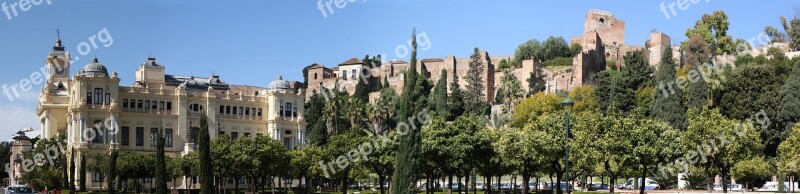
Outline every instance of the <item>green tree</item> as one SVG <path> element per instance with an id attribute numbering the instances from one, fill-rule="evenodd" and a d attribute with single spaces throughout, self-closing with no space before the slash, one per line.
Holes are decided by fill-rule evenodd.
<path id="1" fill-rule="evenodd" d="M 531 39 L 522 44 L 517 47 L 515 51 L 513 63 L 515 67 L 522 67 L 522 61 L 528 59 L 532 59 L 536 62 L 542 62 L 541 43 L 535 39 Z"/>
<path id="2" fill-rule="evenodd" d="M 711 14 L 705 14 L 698 20 L 693 28 L 688 29 L 685 33 L 687 37 L 700 36 L 707 44 L 713 53 L 713 55 L 734 54 L 733 38 L 726 33 L 730 24 L 727 16 L 724 11 L 720 10 L 719 11 L 715 11 Z"/>
<path id="3" fill-rule="evenodd" d="M 599 111 L 598 100 L 595 92 L 593 87 L 588 85 L 576 87 L 573 90 L 569 92 L 568 97 L 574 101 L 574 105 L 572 109 L 573 112 L 586 112 Z"/>
<path id="4" fill-rule="evenodd" d="M 551 94 L 538 93 L 522 101 L 516 106 L 514 112 L 516 113 L 511 116 L 510 126 L 513 127 L 521 128 L 528 124 L 531 120 L 535 120 L 544 115 L 560 111 L 562 110 L 561 103 L 562 99 L 555 95 Z"/>
<path id="5" fill-rule="evenodd" d="M 155 170 L 156 192 L 158 194 L 165 194 L 169 192 L 167 187 L 168 175 L 164 147 L 165 149 L 165 142 L 164 131 L 163 127 L 160 127 L 157 132 L 156 137 L 155 135 L 156 141 L 155 166 L 156 164 Z"/>
<path id="6" fill-rule="evenodd" d="M 63 172 L 66 167 L 66 156 L 65 151 L 61 149 L 67 141 L 66 141 L 66 133 L 59 133 L 53 138 L 37 140 L 38 138 L 31 139 L 34 146 L 31 150 L 22 152 L 22 158 L 30 159 L 33 160 L 33 166 L 27 166 L 23 163 L 24 169 L 26 172 L 19 178 L 23 181 L 31 184 L 35 190 L 44 189 L 45 185 L 49 189 L 63 189 L 64 183 Z M 53 151 L 49 149 L 58 149 L 55 158 L 50 158 L 49 155 Z M 46 158 L 42 158 L 43 154 L 49 156 Z"/>
<path id="7" fill-rule="evenodd" d="M 470 57 L 470 61 L 468 67 L 467 75 L 464 76 L 467 82 L 464 98 L 465 105 L 465 113 L 470 113 L 483 114 L 488 113 L 489 104 L 487 103 L 487 99 L 485 93 L 484 95 L 485 89 L 484 85 L 485 81 L 483 79 L 485 65 L 481 56 L 480 50 L 476 47 Z"/>
<path id="8" fill-rule="evenodd" d="M 448 104 L 448 100 L 449 96 L 448 97 L 447 79 L 448 79 L 446 70 L 442 69 L 439 80 L 437 82 L 434 86 L 433 90 L 430 96 L 429 103 L 429 107 L 431 108 L 431 112 L 436 115 L 446 118 L 449 118 L 451 114 L 450 107 Z"/>
<path id="9" fill-rule="evenodd" d="M 778 156 L 779 160 L 778 165 L 780 171 L 795 174 L 800 173 L 800 125 L 795 125 L 787 139 L 781 143 L 778 149 Z"/>
<path id="10" fill-rule="evenodd" d="M 459 77 L 454 75 L 453 80 L 450 84 L 449 89 L 450 87 L 450 93 L 448 97 L 448 110 L 450 110 L 450 114 L 447 120 L 453 120 L 458 117 L 464 114 L 465 110 L 464 106 L 465 100 L 464 92 L 461 87 L 459 83 Z"/>
<path id="11" fill-rule="evenodd" d="M 325 144 L 328 135 L 324 120 L 321 119 L 323 115 L 323 111 L 325 106 L 325 99 L 320 93 L 314 92 L 307 102 L 304 104 L 305 111 L 303 115 L 309 127 L 307 134 L 307 138 L 308 144 L 313 145 L 321 145 Z"/>
<path id="12" fill-rule="evenodd" d="M 393 185 L 391 194 L 404 194 L 415 193 L 416 188 L 415 184 L 418 179 L 420 163 L 418 159 L 421 151 L 421 134 L 420 134 L 419 126 L 415 128 L 409 127 L 404 135 L 399 138 L 400 146 L 397 152 L 393 177 Z M 427 97 L 430 91 L 430 86 L 428 82 L 416 69 L 417 54 L 416 31 L 412 32 L 412 50 L 409 70 L 405 75 L 405 86 L 398 102 L 398 111 L 397 120 L 407 120 L 423 111 L 427 105 Z M 415 124 L 411 122 L 409 125 Z"/>
<path id="13" fill-rule="evenodd" d="M 692 36 L 685 44 L 684 50 L 686 54 L 684 68 L 692 74 L 687 76 L 687 96 L 686 103 L 688 108 L 702 109 L 703 107 L 707 107 L 708 103 L 709 90 L 708 81 L 710 80 L 705 80 L 707 74 L 712 72 L 700 72 L 703 71 L 702 65 L 711 64 L 713 55 L 712 51 L 708 48 L 708 44 L 702 40 L 702 37 L 698 36 Z"/>
<path id="14" fill-rule="evenodd" d="M 75 147 L 71 148 L 69 149 L 71 149 L 69 170 L 70 176 L 69 175 L 70 178 L 66 181 L 69 183 L 69 187 L 70 191 L 76 191 L 75 185 L 76 173 L 75 175 L 76 162 L 77 162 L 75 158 L 76 158 L 76 154 L 74 148 Z"/>
<path id="15" fill-rule="evenodd" d="M 107 176 L 110 171 L 109 164 L 109 155 L 105 154 L 94 154 L 91 158 L 87 163 L 87 169 L 94 173 L 98 173 L 100 176 L 100 180 L 105 179 L 109 176 Z M 111 184 L 107 184 L 108 187 L 112 186 Z M 109 183 L 111 182 L 106 182 Z"/>
<path id="16" fill-rule="evenodd" d="M 713 180 L 712 176 L 713 172 L 718 172 L 724 181 L 730 179 L 730 172 L 734 165 L 740 162 L 751 158 L 760 154 L 764 147 L 760 142 L 758 131 L 750 125 L 738 122 L 735 120 L 729 119 L 722 115 L 717 109 L 711 110 L 705 108 L 701 110 L 690 109 L 688 113 L 688 125 L 687 129 L 680 138 L 685 149 L 695 149 L 713 146 L 712 149 L 704 149 L 707 160 L 699 162 L 705 169 L 705 174 L 709 176 L 708 180 Z M 727 191 L 727 185 L 723 183 L 723 189 Z"/>
<path id="17" fill-rule="evenodd" d="M 114 144 L 112 149 L 108 163 L 108 176 L 107 181 L 108 189 L 107 193 L 112 194 L 116 193 L 116 184 L 115 180 L 117 179 L 117 162 L 119 154 L 119 150 L 116 148 L 116 144 Z"/>
<path id="18" fill-rule="evenodd" d="M 770 165 L 763 157 L 755 157 L 755 158 L 744 160 L 739 162 L 735 164 L 731 171 L 731 177 L 736 179 L 738 183 L 739 182 L 745 182 L 745 188 L 749 189 L 754 183 L 766 182 L 769 178 L 772 167 Z"/>
<path id="19" fill-rule="evenodd" d="M 779 120 L 778 130 L 780 130 L 783 137 L 787 136 L 789 132 L 796 122 L 800 120 L 800 63 L 795 63 L 790 73 L 784 82 L 780 89 L 780 106 L 778 109 L 777 116 Z"/>
<path id="20" fill-rule="evenodd" d="M 542 70 L 542 65 L 537 63 L 534 63 L 534 70 L 530 73 L 530 77 L 526 80 L 529 87 L 529 91 L 527 92 L 527 96 L 530 96 L 536 93 L 544 91 L 546 88 L 546 83 L 544 79 L 546 76 Z"/>
<path id="21" fill-rule="evenodd" d="M 686 108 L 683 101 L 683 92 L 681 88 L 673 85 L 669 86 L 665 86 L 676 80 L 675 71 L 675 64 L 672 55 L 672 50 L 670 46 L 665 46 L 662 53 L 662 57 L 658 67 L 655 79 L 658 83 L 659 90 L 653 93 L 652 97 L 653 101 L 650 107 L 650 113 L 653 117 L 655 119 L 669 123 L 674 129 L 685 129 L 686 126 L 685 115 Z"/>
<path id="22" fill-rule="evenodd" d="M 515 75 L 509 69 L 504 70 L 504 74 L 501 80 L 500 86 L 495 99 L 497 103 L 501 103 L 506 110 L 511 111 L 515 105 L 525 94 L 523 90 L 520 82 Z"/>
<path id="23" fill-rule="evenodd" d="M 199 150 L 198 148 L 200 163 L 200 172 L 201 194 L 209 194 L 214 193 L 214 183 L 213 176 L 214 178 L 212 159 L 211 154 L 211 145 L 209 129 L 207 118 L 205 115 L 201 117 L 200 124 L 199 139 L 198 137 Z"/>
<path id="24" fill-rule="evenodd" d="M 86 182 L 85 178 L 87 173 L 86 174 L 87 167 L 86 162 L 87 159 L 85 155 L 83 154 L 81 154 L 80 159 L 80 169 L 79 178 L 80 176 L 79 183 L 80 191 L 84 192 L 87 190 L 86 186 Z"/>
<path id="25" fill-rule="evenodd" d="M 771 119 L 766 116 L 776 115 L 781 104 L 780 93 L 780 89 L 784 82 L 785 72 L 776 66 L 763 64 L 761 65 L 753 65 L 736 68 L 732 76 L 722 83 L 724 90 L 719 105 L 719 111 L 729 118 L 740 120 L 756 118 L 756 115 L 762 115 L 754 123 L 761 133 L 762 143 L 765 147 L 764 152 L 767 156 L 775 156 L 778 145 L 785 134 L 782 129 L 772 124 Z"/>
<path id="26" fill-rule="evenodd" d="M 566 144 L 565 146 L 566 139 L 564 131 L 565 121 L 564 115 L 558 114 L 549 114 L 537 119 L 531 119 L 524 128 L 535 136 L 534 138 L 542 141 L 539 148 L 542 155 L 549 156 L 544 162 L 548 168 L 556 175 L 556 183 L 559 183 L 563 180 L 565 172 L 565 163 L 564 163 Z M 556 189 L 558 194 L 562 194 L 561 184 L 556 184 Z"/>
<path id="27" fill-rule="evenodd" d="M 610 71 L 603 71 L 596 74 L 594 78 L 595 86 L 595 94 L 598 100 L 598 107 L 602 113 L 606 114 L 610 114 L 613 106 L 612 104 L 614 96 L 614 80 L 617 79 Z"/>
<path id="28" fill-rule="evenodd" d="M 635 97 L 636 91 L 644 87 L 651 85 L 653 71 L 645 57 L 642 51 L 633 51 L 625 54 L 624 58 L 626 66 L 623 68 L 619 77 L 613 81 L 614 86 L 613 87 L 612 104 L 617 110 L 626 113 L 632 111 L 635 104 L 629 102 L 635 102 Z"/>

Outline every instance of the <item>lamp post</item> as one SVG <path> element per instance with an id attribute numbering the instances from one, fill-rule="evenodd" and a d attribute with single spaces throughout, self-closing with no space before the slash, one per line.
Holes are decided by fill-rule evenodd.
<path id="1" fill-rule="evenodd" d="M 570 188 L 571 186 L 570 182 L 569 161 L 569 149 L 567 146 L 567 141 L 569 141 L 570 127 L 570 117 L 569 112 L 572 107 L 574 104 L 573 100 L 569 98 L 567 98 L 563 100 L 561 104 L 564 109 L 565 113 L 565 130 L 565 139 L 562 143 L 563 146 L 565 151 L 565 179 L 567 184 L 567 188 L 566 189 L 568 194 L 572 193 L 571 192 Z"/>

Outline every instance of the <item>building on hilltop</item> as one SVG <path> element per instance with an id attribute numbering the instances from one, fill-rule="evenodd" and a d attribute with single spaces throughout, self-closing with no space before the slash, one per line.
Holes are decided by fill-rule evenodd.
<path id="1" fill-rule="evenodd" d="M 199 134 L 201 117 L 207 116 L 211 139 L 226 135 L 232 138 L 266 136 L 282 142 L 287 149 L 304 146 L 306 125 L 303 117 L 305 97 L 299 82 L 284 80 L 279 76 L 265 87 L 229 84 L 216 74 L 208 77 L 186 76 L 166 74 L 166 66 L 150 56 L 137 68 L 134 83 L 130 86 L 121 86 L 118 74 L 111 71 L 96 58 L 78 70 L 74 77 L 69 75 L 69 62 L 71 58 L 58 37 L 44 65 L 53 72 L 47 76 L 47 82 L 43 85 L 36 112 L 40 120 L 43 138 L 51 138 L 61 133 L 67 133 L 67 149 L 75 148 L 76 154 L 86 156 L 89 161 L 94 154 L 110 152 L 113 148 L 123 151 L 150 153 L 155 151 L 155 135 L 159 128 L 163 128 L 166 141 L 166 154 L 172 157 L 194 151 Z M 104 183 L 95 172 L 87 171 L 87 174 L 79 175 L 86 179 L 88 189 L 100 189 Z M 179 183 L 181 188 L 185 188 L 188 184 Z"/>

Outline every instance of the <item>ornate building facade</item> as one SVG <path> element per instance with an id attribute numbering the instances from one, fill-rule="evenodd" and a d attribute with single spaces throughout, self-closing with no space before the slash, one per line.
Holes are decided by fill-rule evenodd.
<path id="1" fill-rule="evenodd" d="M 288 150 L 304 145 L 306 124 L 303 118 L 305 96 L 298 82 L 283 80 L 280 76 L 265 87 L 229 84 L 215 74 L 209 77 L 184 76 L 165 74 L 166 65 L 149 56 L 136 70 L 134 83 L 130 86 L 121 86 L 118 74 L 110 71 L 96 58 L 78 70 L 74 76 L 70 75 L 70 54 L 66 51 L 59 37 L 48 55 L 45 64 L 49 71 L 47 83 L 43 86 L 36 111 L 41 123 L 42 138 L 51 138 L 60 133 L 67 133 L 67 150 L 74 149 L 77 155 L 89 157 L 99 153 L 108 153 L 111 149 L 148 153 L 155 152 L 155 135 L 159 128 L 163 128 L 166 142 L 166 154 L 173 157 L 194 151 L 199 134 L 201 117 L 207 116 L 211 139 L 224 135 L 234 138 L 268 136 L 281 142 Z M 89 189 L 101 188 L 103 183 L 94 172 L 88 172 L 80 178 L 85 178 Z"/>

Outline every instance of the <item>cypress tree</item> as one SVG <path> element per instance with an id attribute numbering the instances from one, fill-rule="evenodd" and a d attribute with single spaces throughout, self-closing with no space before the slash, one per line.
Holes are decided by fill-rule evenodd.
<path id="1" fill-rule="evenodd" d="M 484 69 L 484 65 L 480 55 L 480 50 L 476 47 L 473 52 L 471 56 L 471 60 L 468 66 L 468 69 L 466 77 L 467 83 L 465 97 L 465 112 L 470 113 L 475 113 L 480 115 L 484 115 L 488 109 L 488 105 L 486 97 L 484 94 L 484 83 L 483 79 Z"/>
<path id="2" fill-rule="evenodd" d="M 608 71 L 602 71 L 594 76 L 595 88 L 595 95 L 597 96 L 599 109 L 605 114 L 610 114 L 609 110 L 612 105 L 613 97 L 614 97 L 613 92 L 613 75 Z"/>
<path id="3" fill-rule="evenodd" d="M 156 153 L 155 157 L 156 163 L 155 175 L 156 181 L 156 194 L 165 194 L 169 192 L 167 188 L 167 176 L 165 156 L 164 150 L 165 144 L 164 134 L 163 127 L 159 127 L 156 137 Z"/>
<path id="4" fill-rule="evenodd" d="M 791 72 L 786 79 L 780 90 L 781 102 L 780 106 L 778 110 L 779 128 L 783 133 L 782 137 L 788 137 L 789 133 L 794 125 L 800 118 L 800 61 L 794 64 Z"/>
<path id="5" fill-rule="evenodd" d="M 670 46 L 665 46 L 662 53 L 661 60 L 659 64 L 655 78 L 658 89 L 653 92 L 653 100 L 650 108 L 650 112 L 653 118 L 669 123 L 674 129 L 686 129 L 686 118 L 685 113 L 686 109 L 683 103 L 683 93 L 681 89 L 672 83 L 676 80 L 675 71 L 675 63 L 673 59 L 672 50 Z"/>
<path id="6" fill-rule="evenodd" d="M 75 156 L 75 152 L 74 148 L 71 148 L 71 152 L 70 159 L 71 161 L 69 166 L 70 174 L 70 179 L 67 180 L 69 184 L 69 187 L 70 191 L 76 191 L 75 184 L 75 182 L 74 184 L 76 178 L 75 173 L 76 164 Z"/>
<path id="7" fill-rule="evenodd" d="M 118 157 L 118 152 L 120 151 L 116 149 L 116 144 L 115 144 L 112 150 L 111 155 L 109 162 L 109 171 L 107 177 L 108 190 L 107 194 L 115 194 L 116 184 L 115 185 L 116 173 L 116 165 Z"/>
<path id="8" fill-rule="evenodd" d="M 418 114 L 427 107 L 427 96 L 430 91 L 429 83 L 424 78 L 416 69 L 416 57 L 417 53 L 416 32 L 412 32 L 412 50 L 410 66 L 405 76 L 405 86 L 398 102 L 398 121 L 413 121 L 413 123 L 407 123 L 408 127 L 402 127 L 398 128 L 399 133 L 405 131 L 405 133 L 400 133 L 400 145 L 397 151 L 396 157 L 392 191 L 393 194 L 416 194 L 416 182 L 420 173 L 419 165 L 420 167 L 421 137 L 420 130 L 422 125 L 414 119 Z"/>
<path id="9" fill-rule="evenodd" d="M 446 119 L 451 122 L 456 118 L 464 114 L 465 111 L 464 106 L 464 92 L 461 88 L 459 81 L 459 76 L 454 76 L 453 80 L 450 84 L 450 94 L 448 98 L 448 104 L 450 112 L 450 117 Z"/>
<path id="10" fill-rule="evenodd" d="M 624 113 L 628 113 L 634 109 L 636 100 L 635 99 L 635 94 L 638 89 L 645 87 L 651 84 L 652 78 L 652 71 L 642 51 L 633 51 L 625 54 L 624 58 L 625 62 L 625 66 L 622 70 L 619 77 L 613 79 L 614 86 L 613 89 L 613 106 L 618 110 Z"/>
<path id="11" fill-rule="evenodd" d="M 207 116 L 203 115 L 201 119 L 200 133 L 198 139 L 199 146 L 200 168 L 201 194 L 210 194 L 214 193 L 213 170 L 211 155 L 210 146 L 210 136 L 208 127 Z"/>
<path id="12" fill-rule="evenodd" d="M 79 177 L 80 177 L 79 181 L 79 185 L 80 189 L 78 189 L 82 192 L 85 192 L 86 190 L 86 183 L 85 179 L 86 173 L 86 158 L 84 154 L 81 154 L 80 158 L 80 170 Z"/>
<path id="13" fill-rule="evenodd" d="M 447 80 L 448 78 L 446 69 L 442 69 L 441 74 L 439 79 L 435 85 L 429 101 L 429 107 L 431 107 L 431 112 L 435 113 L 437 116 L 441 116 L 443 118 L 449 118 L 451 113 L 449 109 L 448 102 Z"/>

